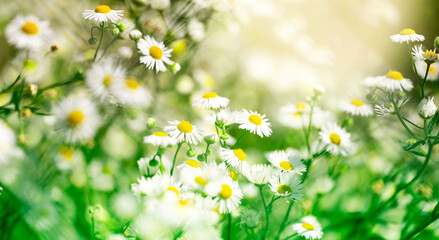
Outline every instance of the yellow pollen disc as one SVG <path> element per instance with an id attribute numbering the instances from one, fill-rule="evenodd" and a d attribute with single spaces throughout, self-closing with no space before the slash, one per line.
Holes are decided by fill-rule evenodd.
<path id="1" fill-rule="evenodd" d="M 191 133 L 193 131 L 193 127 L 192 126 L 189 122 L 190 121 L 181 121 L 177 126 L 178 130 L 184 133 Z"/>
<path id="2" fill-rule="evenodd" d="M 27 22 L 21 27 L 23 28 L 21 28 L 24 33 L 30 35 L 34 35 L 38 33 L 38 26 L 33 22 Z"/>
<path id="3" fill-rule="evenodd" d="M 299 110 L 305 110 L 306 106 L 303 102 L 300 102 L 296 104 L 296 109 Z"/>
<path id="4" fill-rule="evenodd" d="M 350 103 L 353 105 L 358 106 L 356 107 L 360 107 L 363 106 L 363 102 L 361 100 L 357 99 L 352 99 Z"/>
<path id="5" fill-rule="evenodd" d="M 73 110 L 69 115 L 67 119 L 70 126 L 75 127 L 79 125 L 83 121 L 85 116 L 84 115 L 80 110 Z"/>
<path id="6" fill-rule="evenodd" d="M 170 191 L 174 192 L 177 196 L 179 196 L 179 192 L 178 189 L 172 186 L 169 186 L 166 191 Z"/>
<path id="7" fill-rule="evenodd" d="M 153 133 L 153 135 L 161 137 L 167 137 L 168 136 L 167 133 L 163 132 L 159 132 L 161 131 Z"/>
<path id="8" fill-rule="evenodd" d="M 238 175 L 234 170 L 230 169 L 228 170 L 229 172 L 229 174 L 231 178 L 235 181 L 238 181 Z"/>
<path id="9" fill-rule="evenodd" d="M 279 163 L 279 166 L 283 169 L 287 171 L 292 171 L 293 169 L 293 168 L 292 164 L 288 161 L 283 161 Z"/>
<path id="10" fill-rule="evenodd" d="M 95 12 L 98 13 L 108 13 L 112 10 L 111 9 L 109 6 L 105 5 L 98 5 L 100 6 L 96 7 Z"/>
<path id="11" fill-rule="evenodd" d="M 391 79 L 397 80 L 401 80 L 403 79 L 403 75 L 399 72 L 398 71 L 394 71 L 390 70 L 386 75 L 386 77 L 390 78 Z"/>
<path id="12" fill-rule="evenodd" d="M 155 46 L 151 46 L 149 49 L 149 55 L 154 58 L 154 59 L 159 60 L 162 58 L 163 54 L 162 50 L 159 47 Z"/>
<path id="13" fill-rule="evenodd" d="M 410 35 L 415 34 L 415 31 L 413 29 L 407 28 L 400 31 L 401 36 L 402 35 Z"/>
<path id="14" fill-rule="evenodd" d="M 189 200 L 185 199 L 179 199 L 179 201 L 180 205 L 185 206 L 187 206 L 189 204 Z"/>
<path id="15" fill-rule="evenodd" d="M 248 119 L 249 119 L 249 121 L 255 125 L 259 125 L 258 126 L 262 124 L 262 119 L 257 115 L 250 115 Z"/>
<path id="16" fill-rule="evenodd" d="M 423 53 L 423 56 L 426 58 L 435 58 L 436 57 L 436 53 L 431 51 L 427 51 Z"/>
<path id="17" fill-rule="evenodd" d="M 103 84 L 107 87 L 110 87 L 113 81 L 113 77 L 112 75 L 108 75 L 106 76 L 105 76 L 103 80 Z"/>
<path id="18" fill-rule="evenodd" d="M 203 98 L 209 99 L 210 98 L 216 98 L 218 96 L 217 93 L 213 92 L 207 92 L 209 93 L 205 93 L 203 96 Z"/>
<path id="19" fill-rule="evenodd" d="M 282 184 L 278 186 L 277 191 L 280 194 L 292 193 L 292 190 L 290 186 L 285 184 Z"/>
<path id="20" fill-rule="evenodd" d="M 303 222 L 302 227 L 308 230 L 314 230 L 314 226 L 308 223 L 304 223 Z"/>
<path id="21" fill-rule="evenodd" d="M 339 135 L 335 133 L 331 133 L 329 137 L 331 142 L 336 145 L 340 145 L 341 141 L 341 139 Z"/>
<path id="22" fill-rule="evenodd" d="M 136 90 L 139 86 L 139 82 L 136 80 L 132 78 L 127 78 L 125 81 L 126 86 L 131 89 L 134 90 Z"/>
<path id="23" fill-rule="evenodd" d="M 430 66 L 429 71 L 430 74 L 433 74 L 437 72 L 436 68 L 435 68 L 432 66 Z"/>
<path id="24" fill-rule="evenodd" d="M 23 67 L 28 70 L 35 70 L 37 66 L 37 62 L 33 60 L 30 59 L 26 59 L 23 64 Z"/>
<path id="25" fill-rule="evenodd" d="M 240 160 L 242 161 L 246 161 L 246 155 L 244 151 L 242 149 L 238 148 L 239 149 L 234 149 L 233 152 L 236 157 Z"/>
<path id="26" fill-rule="evenodd" d="M 300 112 L 295 112 L 293 115 L 293 116 L 298 117 L 300 118 L 302 115 Z"/>
<path id="27" fill-rule="evenodd" d="M 207 182 L 203 177 L 199 176 L 196 176 L 198 177 L 194 177 L 196 178 L 194 179 L 196 183 L 198 183 L 200 185 L 204 186 L 208 183 Z"/>
<path id="28" fill-rule="evenodd" d="M 191 167 L 197 168 L 200 167 L 200 163 L 198 161 L 190 159 L 188 159 L 187 161 L 186 159 L 186 164 L 190 166 Z"/>
<path id="29" fill-rule="evenodd" d="M 222 184 L 221 186 L 222 186 L 221 192 L 219 193 L 219 197 L 225 200 L 230 198 L 232 195 L 232 191 L 231 187 L 226 184 Z"/>
<path id="30" fill-rule="evenodd" d="M 64 146 L 59 149 L 61 150 L 59 150 L 65 160 L 71 160 L 72 157 L 74 153 L 74 149 L 70 148 L 66 146 Z"/>

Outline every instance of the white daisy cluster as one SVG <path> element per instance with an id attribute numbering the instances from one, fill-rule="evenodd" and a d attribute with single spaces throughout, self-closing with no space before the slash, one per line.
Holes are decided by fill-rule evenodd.
<path id="1" fill-rule="evenodd" d="M 321 239 L 323 235 L 322 228 L 320 224 L 314 216 L 306 216 L 301 219 L 299 223 L 296 223 L 292 225 L 293 230 L 297 231 L 299 235 L 312 240 L 317 239 Z"/>

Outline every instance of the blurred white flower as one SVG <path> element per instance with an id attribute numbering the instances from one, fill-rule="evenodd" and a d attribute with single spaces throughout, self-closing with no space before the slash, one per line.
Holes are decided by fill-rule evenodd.
<path id="1" fill-rule="evenodd" d="M 110 87 L 111 92 L 116 98 L 120 103 L 130 106 L 147 107 L 149 106 L 152 100 L 152 96 L 150 92 L 142 83 L 142 82 L 137 79 L 131 77 L 127 77 L 124 81 L 115 81 Z"/>
<path id="2" fill-rule="evenodd" d="M 436 62 L 431 63 L 431 64 L 428 70 L 428 74 L 426 79 L 430 81 L 435 81 L 439 79 L 439 62 L 436 61 Z M 427 63 L 424 61 L 415 61 L 415 65 L 417 72 L 417 73 L 423 80 L 425 77 L 425 76 L 427 69 Z"/>
<path id="3" fill-rule="evenodd" d="M 10 159 L 18 154 L 19 152 L 16 146 L 16 138 L 15 134 L 11 128 L 9 128 L 7 124 L 2 120 L 0 120 L 0 165 L 8 163 Z"/>
<path id="4" fill-rule="evenodd" d="M 115 63 L 112 59 L 108 58 L 103 60 L 99 62 L 94 63 L 90 69 L 86 72 L 85 77 L 85 81 L 86 85 L 90 88 L 92 94 L 102 101 L 107 100 L 111 95 L 111 88 L 114 83 L 118 86 L 123 85 L 126 78 L 126 70 L 120 65 Z"/>
<path id="5" fill-rule="evenodd" d="M 292 225 L 293 230 L 297 231 L 299 235 L 312 240 L 317 239 L 321 239 L 323 235 L 322 228 L 320 224 L 314 216 L 306 216 L 301 219 L 300 222 Z"/>
<path id="6" fill-rule="evenodd" d="M 49 49 L 49 42 L 53 35 L 53 33 L 49 26 L 49 21 L 42 21 L 38 18 L 32 15 L 24 16 L 19 14 L 9 23 L 5 30 L 6 37 L 9 43 L 20 49 L 28 49 L 34 51 Z"/>
<path id="7" fill-rule="evenodd" d="M 152 9 L 159 10 L 164 10 L 170 7 L 170 0 L 149 0 L 150 5 Z"/>
<path id="8" fill-rule="evenodd" d="M 285 172 L 280 172 L 272 177 L 269 181 L 269 185 L 271 190 L 274 194 L 274 195 L 279 196 L 284 198 L 288 201 L 295 201 L 300 200 L 303 196 L 303 186 L 300 179 L 294 174 Z"/>
<path id="9" fill-rule="evenodd" d="M 280 151 L 275 151 L 268 154 L 268 159 L 273 166 L 283 172 L 296 173 L 294 174 L 302 175 L 306 170 L 306 168 L 301 159 L 298 155 L 294 154 L 290 154 L 282 150 Z"/>
<path id="10" fill-rule="evenodd" d="M 433 117 L 436 113 L 438 109 L 433 100 L 434 100 L 434 97 L 430 97 L 422 99 L 417 108 L 417 109 L 419 116 L 425 119 L 427 119 Z"/>
<path id="11" fill-rule="evenodd" d="M 236 121 L 239 125 L 239 128 L 248 130 L 249 131 L 254 134 L 256 134 L 260 136 L 261 137 L 266 137 L 270 136 L 272 132 L 271 127 L 271 123 L 269 123 L 267 118 L 265 114 L 263 115 L 260 114 L 255 111 L 249 111 L 245 109 L 244 109 L 239 112 L 236 113 Z"/>
<path id="12" fill-rule="evenodd" d="M 350 140 L 351 135 L 344 129 L 340 127 L 334 123 L 330 123 L 323 127 L 319 133 L 321 141 L 327 146 L 327 150 L 332 154 L 336 155 L 340 154 L 344 156 L 350 155 L 354 153 L 356 149 L 354 144 Z"/>
<path id="13" fill-rule="evenodd" d="M 268 183 L 268 182 L 271 178 L 273 174 L 274 170 L 272 166 L 265 164 L 259 164 L 255 165 L 251 165 L 248 169 L 244 174 L 251 183 L 258 185 L 264 185 Z"/>
<path id="14" fill-rule="evenodd" d="M 175 145 L 175 141 L 173 138 L 169 137 L 167 133 L 165 132 L 160 131 L 156 131 L 150 135 L 144 137 L 144 143 L 152 144 L 152 145 L 156 146 L 160 146 L 165 147 L 169 145 Z"/>
<path id="15" fill-rule="evenodd" d="M 230 102 L 228 98 L 223 97 L 219 96 L 218 95 L 216 92 L 208 92 L 203 95 L 201 99 L 197 100 L 193 103 L 193 106 L 198 107 L 208 108 L 215 109 L 222 108 L 226 107 L 229 103 Z"/>
<path id="16" fill-rule="evenodd" d="M 93 10 L 85 10 L 82 14 L 83 17 L 87 20 L 92 20 L 96 22 L 97 23 L 101 23 L 109 21 L 115 23 L 122 19 L 123 14 L 123 10 L 112 10 L 109 6 L 105 5 L 99 5 Z"/>
<path id="17" fill-rule="evenodd" d="M 138 40 L 142 37 L 142 33 L 138 30 L 136 29 L 131 31 L 130 30 L 129 35 L 130 39 L 134 40 Z"/>
<path id="18" fill-rule="evenodd" d="M 197 42 L 203 40 L 205 37 L 205 32 L 203 23 L 194 18 L 190 20 L 187 27 L 189 36 L 191 37 L 191 39 Z"/>
<path id="19" fill-rule="evenodd" d="M 377 86 L 385 89 L 390 92 L 399 91 L 410 91 L 413 87 L 413 86 L 412 82 L 408 79 L 404 78 L 402 74 L 400 72 L 391 70 L 384 76 L 381 76 L 377 82 Z"/>
<path id="20" fill-rule="evenodd" d="M 399 34 L 397 34 L 390 36 L 391 40 L 394 42 L 398 43 L 402 43 L 417 42 L 424 41 L 424 36 L 417 34 L 416 33 L 413 29 L 407 28 L 402 30 L 401 30 Z"/>
<path id="21" fill-rule="evenodd" d="M 371 105 L 365 103 L 361 100 L 359 99 L 353 99 L 350 101 L 344 101 L 340 102 L 339 107 L 341 110 L 347 113 L 355 116 L 357 115 L 366 117 L 371 115 L 373 114 L 373 110 Z"/>

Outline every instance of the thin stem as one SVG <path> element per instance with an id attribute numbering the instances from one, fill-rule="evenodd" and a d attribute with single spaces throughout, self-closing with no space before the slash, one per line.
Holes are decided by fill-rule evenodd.
<path id="1" fill-rule="evenodd" d="M 18 83 L 21 78 L 21 74 L 20 73 L 11 85 L 10 85 L 6 88 L 1 91 L 0 94 L 4 93 L 8 91 L 17 83 Z"/>
<path id="2" fill-rule="evenodd" d="M 403 240 L 407 240 L 411 239 L 425 228 L 428 227 L 428 226 L 439 218 L 439 215 L 435 215 L 433 211 L 433 213 L 430 219 L 426 221 L 422 224 L 420 225 L 410 233 L 401 239 Z"/>
<path id="3" fill-rule="evenodd" d="M 429 71 L 430 67 L 431 64 L 429 63 L 427 63 L 427 66 L 425 74 L 424 79 L 421 86 L 421 97 L 423 100 L 424 96 L 424 88 L 426 81 Z"/>
<path id="4" fill-rule="evenodd" d="M 391 101 L 394 106 L 395 112 L 397 114 L 398 118 L 402 124 L 403 126 L 410 135 L 415 138 L 419 140 L 423 139 L 422 138 L 414 134 L 412 131 L 407 125 L 403 119 L 400 113 L 398 106 L 395 102 L 393 98 L 392 97 Z"/>
<path id="5" fill-rule="evenodd" d="M 181 143 L 178 143 L 177 149 L 174 156 L 173 161 L 172 167 L 170 172 L 170 176 L 174 175 L 173 174 L 174 169 L 175 165 L 176 158 L 179 151 L 181 147 L 184 142 L 179 142 Z"/>
<path id="6" fill-rule="evenodd" d="M 250 131 L 248 130 L 246 130 L 239 138 L 236 142 L 232 147 L 232 149 L 234 149 L 245 135 Z"/>
<path id="7" fill-rule="evenodd" d="M 219 131 L 217 126 L 215 124 L 215 127 L 219 141 L 219 142 L 221 146 L 221 147 L 225 147 L 225 142 L 223 146 L 223 143 L 220 137 Z"/>
<path id="8" fill-rule="evenodd" d="M 40 89 L 40 93 L 41 92 L 57 87 L 66 85 L 82 80 L 80 79 L 74 79 L 65 81 L 62 82 L 58 82 L 45 87 Z"/>
<path id="9" fill-rule="evenodd" d="M 226 214 L 228 215 L 228 226 L 227 239 L 230 240 L 231 238 L 231 232 L 232 218 L 231 213 Z"/>
<path id="10" fill-rule="evenodd" d="M 207 163 L 208 157 L 208 152 L 210 144 L 208 142 L 207 144 L 204 155 L 205 156 L 205 160 Z"/>
<path id="11" fill-rule="evenodd" d="M 95 239 L 95 222 L 94 217 L 94 213 L 93 211 L 91 214 L 91 223 L 90 230 L 91 238 L 92 240 Z M 94 211 L 94 209 L 92 210 Z"/>
<path id="12" fill-rule="evenodd" d="M 95 61 L 100 47 L 102 43 L 104 31 L 104 23 L 103 21 L 100 25 L 100 28 L 99 28 L 101 32 L 101 33 L 100 37 L 99 42 L 94 55 L 92 63 L 93 62 Z"/>
<path id="13" fill-rule="evenodd" d="M 263 232 L 262 239 L 263 240 L 266 238 L 267 233 L 269 226 L 269 214 L 267 206 L 263 195 L 262 186 L 260 186 L 259 189 L 260 194 L 263 204 L 265 212 L 266 224 Z"/>
<path id="14" fill-rule="evenodd" d="M 115 37 L 105 48 L 102 54 L 99 59 L 100 60 L 104 57 L 108 50 L 110 46 L 114 44 L 119 38 L 120 37 Z"/>
<path id="15" fill-rule="evenodd" d="M 403 119 L 415 127 L 419 129 L 423 129 L 425 128 L 421 127 L 418 125 L 414 123 L 408 119 L 406 117 L 402 116 Z"/>

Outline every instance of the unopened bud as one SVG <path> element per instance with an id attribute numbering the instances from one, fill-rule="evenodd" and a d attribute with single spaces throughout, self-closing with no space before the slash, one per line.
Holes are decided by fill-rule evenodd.
<path id="1" fill-rule="evenodd" d="M 114 36 L 118 36 L 119 35 L 121 31 L 120 32 L 119 28 L 113 28 L 111 31 L 112 35 Z"/>
<path id="2" fill-rule="evenodd" d="M 29 85 L 29 89 L 31 93 L 32 96 L 36 96 L 36 95 L 38 91 L 38 86 L 34 84 L 30 83 Z"/>
<path id="3" fill-rule="evenodd" d="M 197 154 L 197 159 L 201 162 L 205 161 L 205 157 L 204 154 L 199 154 L 198 156 Z"/>
<path id="4" fill-rule="evenodd" d="M 230 137 L 226 134 L 222 134 L 220 137 L 221 140 L 228 140 L 229 138 Z"/>
<path id="5" fill-rule="evenodd" d="M 123 22 L 122 22 L 118 24 L 117 27 L 120 31 L 121 32 L 125 31 L 126 29 L 126 24 Z"/>
<path id="6" fill-rule="evenodd" d="M 23 117 L 29 118 L 32 114 L 32 111 L 28 108 L 24 108 L 26 109 L 23 109 L 21 113 Z"/>
<path id="7" fill-rule="evenodd" d="M 191 149 L 187 151 L 186 154 L 188 157 L 195 157 L 197 154 L 196 150 L 192 149 Z"/>
<path id="8" fill-rule="evenodd" d="M 434 41 L 434 47 L 435 49 L 439 49 L 439 37 L 436 37 Z"/>
<path id="9" fill-rule="evenodd" d="M 147 129 L 151 129 L 155 127 L 156 126 L 156 122 L 155 118 L 149 118 L 146 123 Z"/>
<path id="10" fill-rule="evenodd" d="M 435 99 L 433 97 L 430 97 L 422 99 L 417 108 L 418 113 L 421 118 L 427 119 L 433 117 L 436 113 L 438 109 L 433 100 Z"/>
<path id="11" fill-rule="evenodd" d="M 176 63 L 172 64 L 169 68 L 170 72 L 173 74 L 175 74 L 180 71 L 181 67 L 180 64 Z"/>
<path id="12" fill-rule="evenodd" d="M 325 93 L 325 89 L 322 85 L 318 84 L 314 86 L 313 91 L 315 96 L 317 97 L 323 95 Z"/>
<path id="13" fill-rule="evenodd" d="M 90 45 L 94 45 L 98 43 L 98 39 L 97 39 L 93 37 L 89 39 L 88 42 Z"/>
<path id="14" fill-rule="evenodd" d="M 129 34 L 130 39 L 134 40 L 138 40 L 142 37 L 142 33 L 138 30 L 132 30 Z"/>
<path id="15" fill-rule="evenodd" d="M 216 135 L 211 134 L 213 135 L 208 135 L 204 137 L 204 141 L 208 144 L 214 144 L 216 141 Z"/>

